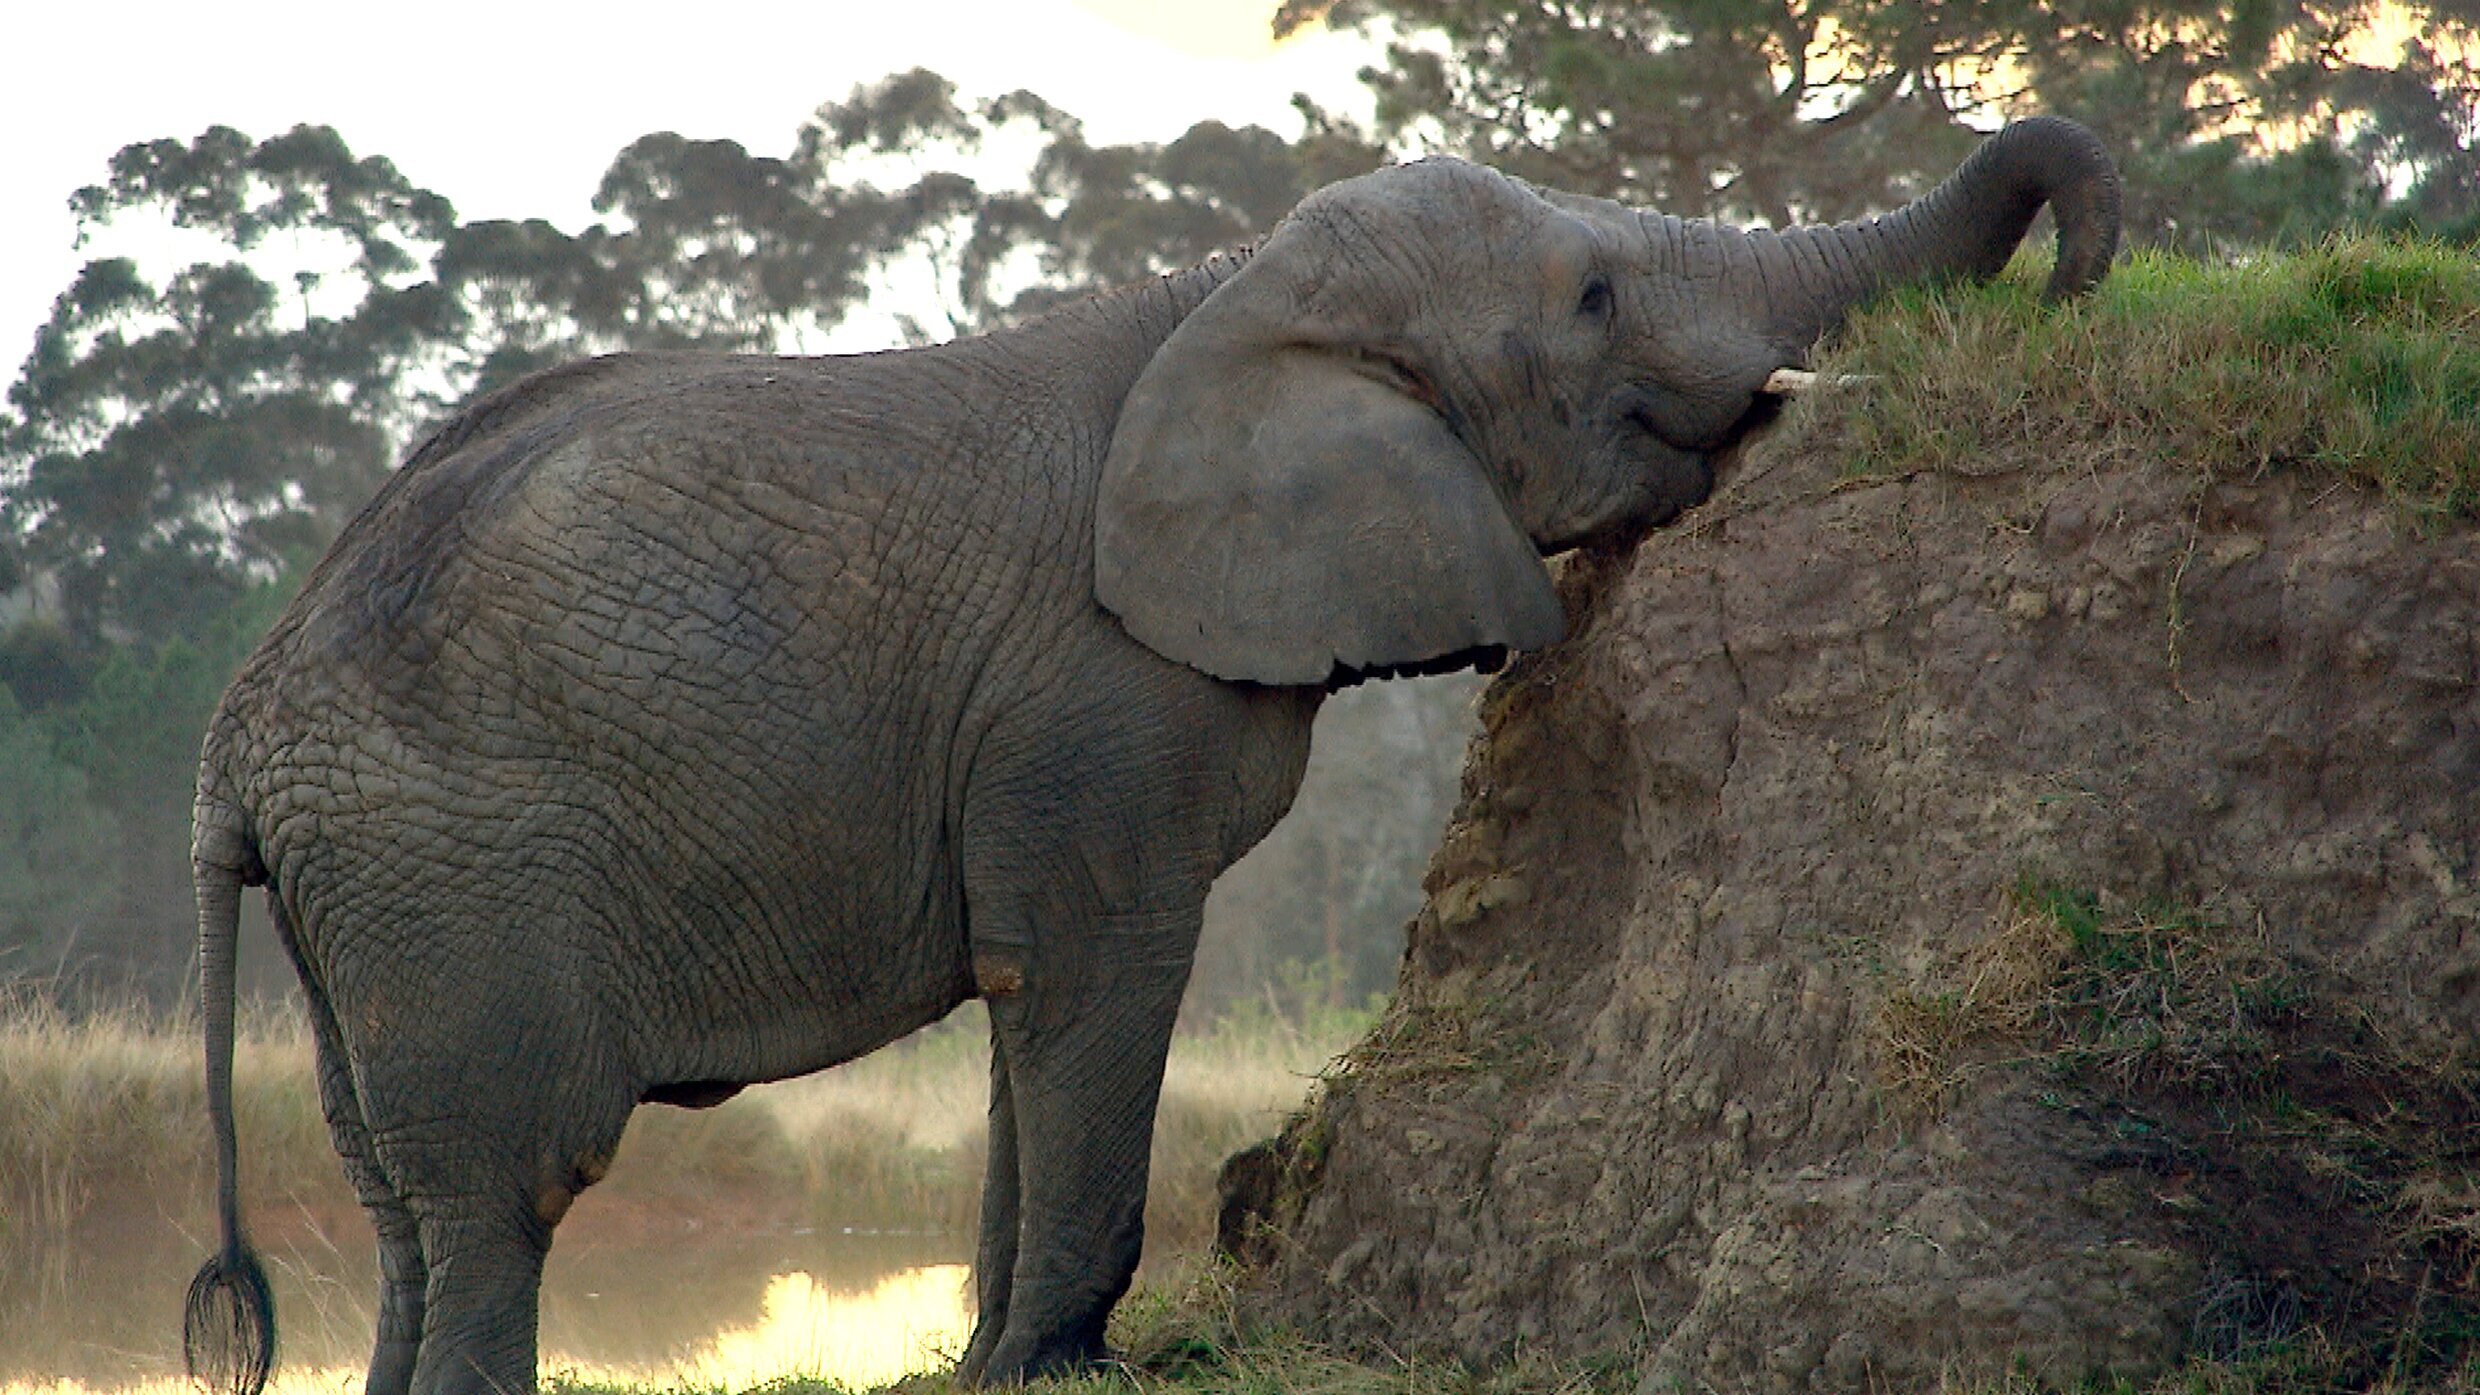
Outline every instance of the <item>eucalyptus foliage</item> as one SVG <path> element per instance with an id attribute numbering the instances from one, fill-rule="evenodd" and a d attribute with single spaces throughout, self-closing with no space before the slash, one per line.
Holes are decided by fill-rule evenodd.
<path id="1" fill-rule="evenodd" d="M 2386 215 L 2437 231 L 2479 230 L 2480 10 L 2464 0 L 2382 5 L 2357 0 L 2203 2 L 2195 0 L 2001 0 L 1964 6 L 1892 0 L 1285 0 L 1277 30 L 1323 23 L 1385 37 L 1386 63 L 1362 74 L 1378 97 L 1378 134 L 1393 143 L 1451 148 L 1553 185 L 1654 205 L 1675 213 L 1773 224 L 1858 217 L 1916 197 L 2002 119 L 2036 110 L 2076 118 L 2100 134 L 2127 176 L 2129 239 L 2196 249 L 2319 235 L 2352 220 Z"/>

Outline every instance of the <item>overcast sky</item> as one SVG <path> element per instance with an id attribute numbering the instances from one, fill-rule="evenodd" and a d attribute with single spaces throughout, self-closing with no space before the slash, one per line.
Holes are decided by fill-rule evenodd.
<path id="1" fill-rule="evenodd" d="M 110 154 L 131 141 L 192 137 L 218 123 L 260 139 L 303 123 L 335 126 L 357 155 L 386 155 L 412 181 L 449 197 L 464 218 L 541 216 L 573 229 L 592 219 L 588 201 L 609 159 L 634 137 L 657 131 L 736 140 L 759 154 L 787 154 L 802 119 L 855 86 L 917 65 L 943 72 L 972 97 L 1027 87 L 1085 120 L 1093 140 L 1167 139 L 1205 117 L 1297 131 L 1288 103 L 1296 90 L 1352 112 L 1366 109 L 1353 73 L 1370 58 L 1366 44 L 1318 31 L 1275 47 L 1266 30 L 1276 0 L 738 0 L 632 6 L 461 0 L 366 6 L 322 0 L 30 0 L 0 23 L 0 381 L 13 380 L 51 303 L 82 263 L 66 201 L 77 188 L 102 180 Z"/>

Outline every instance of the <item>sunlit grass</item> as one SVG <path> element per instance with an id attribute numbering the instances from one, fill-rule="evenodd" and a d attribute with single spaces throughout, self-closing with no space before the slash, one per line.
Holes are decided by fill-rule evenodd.
<path id="1" fill-rule="evenodd" d="M 797 1385 L 828 1389 L 865 1389 L 953 1366 L 970 1337 L 969 1269 L 962 1265 L 934 1265 L 890 1275 L 863 1292 L 838 1290 L 800 1273 L 779 1274 L 768 1283 L 757 1320 L 720 1331 L 673 1363 L 654 1388 L 702 1389 L 773 1388 Z M 544 1384 L 555 1390 L 648 1388 L 644 1374 L 599 1363 L 547 1362 Z"/>
<path id="2" fill-rule="evenodd" d="M 1026 1389 L 1056 1395 L 1126 1395 L 1132 1388 L 1223 1395 L 1575 1395 L 1635 1390 L 1635 1374 L 1623 1355 L 1601 1363 L 1557 1362 L 1526 1356 L 1485 1372 L 1442 1361 L 1356 1360 L 1285 1331 L 1247 1324 L 1239 1315 L 1228 1270 L 1200 1261 L 1169 1280 L 1140 1285 L 1113 1315 L 1109 1341 L 1122 1360 L 1083 1376 L 1036 1381 Z M 688 1370 L 679 1381 L 637 1385 L 584 1371 L 566 1371 L 545 1382 L 550 1395 L 839 1395 L 857 1387 L 800 1376 L 754 1384 L 705 1379 Z M 892 1395 L 969 1395 L 943 1365 L 887 1386 Z"/>

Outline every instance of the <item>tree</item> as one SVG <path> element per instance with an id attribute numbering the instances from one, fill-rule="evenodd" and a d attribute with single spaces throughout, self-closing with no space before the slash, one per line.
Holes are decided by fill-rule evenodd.
<path id="1" fill-rule="evenodd" d="M 1265 130 L 1202 122 L 1168 144 L 1090 145 L 1078 120 L 1027 91 L 968 104 L 942 76 L 918 69 L 858 89 L 802 126 L 789 158 L 753 158 L 735 144 L 647 136 L 622 153 L 598 191 L 597 208 L 615 221 L 606 245 L 631 268 L 625 280 L 711 344 L 714 328 L 743 335 L 752 347 L 783 348 L 814 340 L 869 299 L 894 308 L 897 332 L 914 343 L 985 330 L 1071 297 L 1194 263 L 1220 248 L 1255 239 L 1315 187 L 1378 162 L 1376 147 L 1328 122 L 1295 143 Z M 1013 137 L 1038 143 L 1021 183 L 992 184 L 956 169 Z M 579 316 L 591 331 L 610 332 L 647 316 L 625 313 L 600 320 Z"/>
<path id="2" fill-rule="evenodd" d="M 47 577 L 70 637 L 89 652 L 123 638 L 157 642 L 188 633 L 244 590 L 318 550 L 384 476 L 408 413 L 397 390 L 408 367 L 440 334 L 443 305 L 435 288 L 413 281 L 419 249 L 450 226 L 447 204 L 405 183 L 384 160 L 355 160 L 331 132 L 307 128 L 261 144 L 220 127 L 187 144 L 162 140 L 121 150 L 105 184 L 81 191 L 75 205 L 88 230 L 141 206 L 162 210 L 172 225 L 228 247 L 230 259 L 194 263 L 157 282 L 120 257 L 90 262 L 57 302 L 8 398 L 13 411 L 0 425 L 0 588 Z M 304 252 L 289 292 L 268 279 L 267 262 Z"/>
<path id="3" fill-rule="evenodd" d="M 57 978 L 80 966 L 81 954 L 93 947 L 80 942 L 109 905 L 113 883 L 111 856 L 118 839 L 112 819 L 90 796 L 84 773 L 58 755 L 50 736 L 21 710 L 7 686 L 0 684 L 0 981 L 23 977 Z"/>
<path id="4" fill-rule="evenodd" d="M 1378 96 L 1378 134 L 1392 143 L 1454 149 L 1548 183 L 1695 216 L 1783 223 L 1856 217 L 1915 197 L 2003 117 L 2035 109 L 2073 116 L 2098 130 L 2125 167 L 2132 239 L 2193 247 L 2304 236 L 2391 208 L 2439 227 L 2475 213 L 2475 20 L 2466 3 L 2395 5 L 2411 34 L 2399 59 L 2383 50 L 2380 6 L 2359 0 L 2215 4 L 2118 0 L 1942 6 L 1866 0 L 1286 0 L 1277 31 L 1317 22 L 1391 33 L 1387 66 L 1363 73 Z"/>

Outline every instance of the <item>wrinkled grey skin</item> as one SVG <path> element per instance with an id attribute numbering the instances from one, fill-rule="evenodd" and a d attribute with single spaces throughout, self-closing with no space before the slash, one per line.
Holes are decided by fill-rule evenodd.
<path id="1" fill-rule="evenodd" d="M 2116 177 L 2080 127 L 2038 121 L 2011 128 L 1921 203 L 1868 226 L 1746 234 L 1547 193 L 1453 160 L 1384 170 L 1313 195 L 1256 250 L 1073 306 L 1021 328 L 929 350 L 822 360 L 662 355 L 606 358 L 533 377 L 483 403 L 421 447 L 338 543 L 228 692 L 206 741 L 195 820 L 211 1092 L 227 1239 L 194 1288 L 191 1344 L 243 1390 L 263 1374 L 269 1319 L 232 1203 L 231 970 L 238 889 L 263 882 L 311 1006 L 326 1115 L 383 1252 L 374 1395 L 533 1387 L 538 1279 L 554 1225 L 605 1168 L 639 1102 L 694 1104 L 857 1057 L 982 996 L 993 1020 L 991 1135 L 968 1379 L 1007 1382 L 1092 1361 L 1138 1257 L 1151 1119 L 1208 885 L 1286 810 L 1328 685 L 1555 642 L 1563 629 L 1541 554 L 1670 518 L 1711 490 L 1711 461 L 1762 408 L 1759 386 L 1864 298 L 1890 285 L 1993 273 L 2045 199 L 2061 214 L 2061 295 L 2099 278 L 2116 241 Z"/>

